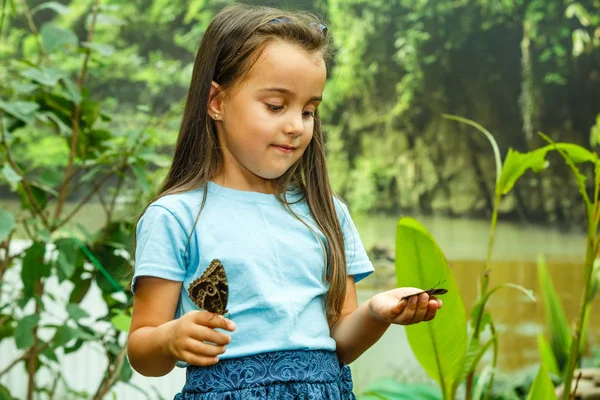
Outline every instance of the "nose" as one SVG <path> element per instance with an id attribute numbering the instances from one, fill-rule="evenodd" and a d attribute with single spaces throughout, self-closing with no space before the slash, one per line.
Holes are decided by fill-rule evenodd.
<path id="1" fill-rule="evenodd" d="M 295 137 L 302 135 L 304 128 L 304 121 L 302 112 L 297 113 L 290 113 L 285 125 L 284 128 L 285 133 Z"/>

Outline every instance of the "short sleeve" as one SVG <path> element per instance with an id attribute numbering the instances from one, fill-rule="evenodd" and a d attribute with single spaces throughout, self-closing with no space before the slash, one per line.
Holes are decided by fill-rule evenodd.
<path id="1" fill-rule="evenodd" d="M 176 281 L 183 281 L 186 273 L 185 250 L 188 237 L 183 228 L 174 215 L 165 207 L 158 205 L 150 205 L 138 222 L 136 233 L 135 266 L 132 284 L 132 291 L 134 292 L 137 278 L 141 276 L 151 276 Z"/>
<path id="2" fill-rule="evenodd" d="M 374 267 L 369 259 L 367 254 L 361 241 L 357 230 L 348 210 L 346 205 L 336 199 L 337 207 L 340 212 L 340 222 L 344 240 L 347 269 L 348 275 L 354 276 L 354 281 L 357 282 L 367 277 L 374 271 Z"/>

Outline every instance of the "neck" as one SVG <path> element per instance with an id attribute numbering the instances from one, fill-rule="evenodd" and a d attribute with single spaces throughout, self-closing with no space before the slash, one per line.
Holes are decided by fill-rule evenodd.
<path id="1" fill-rule="evenodd" d="M 241 175 L 240 173 L 234 174 L 228 174 L 224 171 L 216 174 L 211 180 L 218 185 L 232 189 L 270 194 L 275 194 L 275 182 L 272 180 L 261 178 L 247 171 Z"/>

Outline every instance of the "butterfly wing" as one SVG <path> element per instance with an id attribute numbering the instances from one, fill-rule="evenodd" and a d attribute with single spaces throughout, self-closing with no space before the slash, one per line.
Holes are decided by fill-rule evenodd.
<path id="1" fill-rule="evenodd" d="M 190 297 L 198 307 L 207 311 L 223 315 L 227 313 L 228 291 L 228 282 L 224 267 L 218 259 L 214 259 L 205 272 L 201 276 L 190 284 L 188 291 Z"/>

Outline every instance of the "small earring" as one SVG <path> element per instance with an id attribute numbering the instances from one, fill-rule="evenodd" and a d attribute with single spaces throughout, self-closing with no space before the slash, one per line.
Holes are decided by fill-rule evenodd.
<path id="1" fill-rule="evenodd" d="M 219 114 L 215 114 L 214 117 L 215 119 L 219 119 Z"/>

